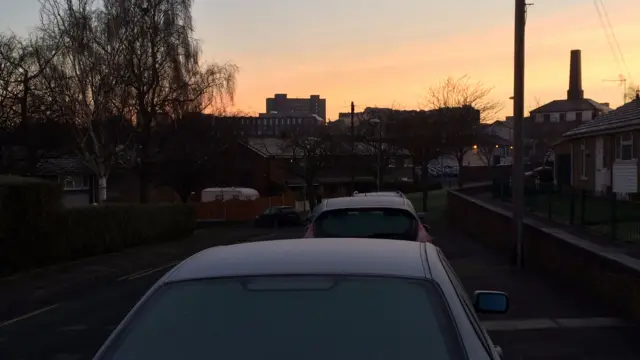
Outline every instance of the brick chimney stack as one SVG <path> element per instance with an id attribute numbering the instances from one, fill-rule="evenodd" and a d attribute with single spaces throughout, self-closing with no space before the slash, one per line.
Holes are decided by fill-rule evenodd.
<path id="1" fill-rule="evenodd" d="M 570 71 L 569 88 L 567 92 L 567 100 L 579 100 L 584 99 L 584 92 L 582 88 L 581 59 L 581 50 L 571 50 L 570 63 Z"/>

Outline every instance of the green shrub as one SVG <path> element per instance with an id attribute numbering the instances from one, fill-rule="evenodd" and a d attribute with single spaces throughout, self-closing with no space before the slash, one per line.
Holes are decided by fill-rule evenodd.
<path id="1" fill-rule="evenodd" d="M 123 250 L 129 247 L 153 243 L 179 240 L 191 234 L 196 226 L 195 214 L 192 207 L 184 204 L 125 204 L 121 205 L 109 205 L 67 209 L 60 211 L 57 217 L 58 234 L 55 245 L 52 250 L 52 256 L 59 260 L 65 260 Z"/>
<path id="2" fill-rule="evenodd" d="M 47 256 L 46 246 L 43 242 L 48 242 L 56 232 L 55 226 L 55 215 L 61 207 L 61 188 L 57 183 L 36 178 L 30 178 L 14 176 L 0 176 L 0 272 L 10 272 L 16 269 L 34 266 L 46 260 Z"/>

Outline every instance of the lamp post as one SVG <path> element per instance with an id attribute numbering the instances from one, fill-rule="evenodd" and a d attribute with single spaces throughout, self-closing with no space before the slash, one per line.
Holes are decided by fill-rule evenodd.
<path id="1" fill-rule="evenodd" d="M 381 163 L 382 141 L 382 130 L 381 121 L 376 118 L 369 120 L 370 125 L 374 130 L 377 129 L 378 131 L 378 141 L 376 149 L 377 150 L 376 169 L 377 167 L 376 183 L 377 191 L 381 191 Z"/>

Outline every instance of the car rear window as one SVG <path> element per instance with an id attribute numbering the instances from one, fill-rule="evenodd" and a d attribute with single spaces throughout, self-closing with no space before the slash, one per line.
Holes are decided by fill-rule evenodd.
<path id="1" fill-rule="evenodd" d="M 417 227 L 418 223 L 415 217 L 408 211 L 402 209 L 386 208 L 362 208 L 358 209 L 343 209 L 327 211 L 320 214 L 314 223 L 314 235 L 317 237 L 355 237 L 384 238 L 404 240 L 415 240 L 417 233 Z"/>
<path id="2" fill-rule="evenodd" d="M 445 301 L 436 285 L 426 280 L 354 276 L 289 276 L 198 280 L 164 285 L 143 305 L 106 351 L 102 359 L 117 360 L 200 360 L 204 359 L 241 360 L 271 359 L 284 360 L 310 360 L 429 359 L 438 360 L 463 359 L 464 355 L 455 326 L 452 321 Z"/>

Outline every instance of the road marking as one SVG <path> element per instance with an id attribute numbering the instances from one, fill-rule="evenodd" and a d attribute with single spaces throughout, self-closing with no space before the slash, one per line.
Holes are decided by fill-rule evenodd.
<path id="1" fill-rule="evenodd" d="M 175 261 L 166 265 L 160 267 L 154 268 L 149 268 L 132 273 L 121 277 L 116 280 L 120 281 L 127 280 L 132 280 L 143 277 L 156 272 L 167 268 L 176 265 L 182 261 L 182 260 L 178 261 Z M 246 241 L 255 241 L 271 237 L 276 235 L 276 233 L 269 233 L 271 234 L 262 235 L 250 238 Z"/>
<path id="2" fill-rule="evenodd" d="M 76 360 L 82 357 L 80 356 L 82 355 L 72 354 L 56 354 L 53 359 L 54 360 Z"/>
<path id="3" fill-rule="evenodd" d="M 510 331 L 533 330 L 556 329 L 607 327 L 615 327 L 630 326 L 630 323 L 620 318 L 609 318 L 596 317 L 592 318 L 564 318 L 552 319 L 548 318 L 509 320 L 495 321 L 483 321 L 482 324 L 487 331 Z"/>
<path id="4" fill-rule="evenodd" d="M 41 309 L 10 320 L 0 323 L 0 328 L 31 317 L 52 309 L 60 305 L 61 304 L 56 304 Z"/>
<path id="5" fill-rule="evenodd" d="M 175 261 L 173 262 L 160 267 L 149 269 L 132 274 L 126 277 L 123 278 L 127 280 L 132 280 L 140 278 L 151 274 L 162 270 L 176 265 L 181 262 L 179 261 Z"/>
<path id="6" fill-rule="evenodd" d="M 563 318 L 554 320 L 562 327 L 567 328 L 596 327 L 613 327 L 630 326 L 631 324 L 623 319 L 617 318 L 611 318 L 598 317 L 594 318 Z"/>
<path id="7" fill-rule="evenodd" d="M 135 272 L 131 274 L 126 275 L 119 278 L 118 277 L 118 281 L 125 280 L 131 277 L 139 274 L 144 273 L 152 269 L 153 268 L 149 268 Z"/>
<path id="8" fill-rule="evenodd" d="M 77 326 L 73 326 L 63 327 L 56 330 L 60 331 L 77 331 L 86 330 L 87 328 L 87 326 L 79 325 L 75 325 Z"/>

